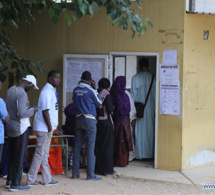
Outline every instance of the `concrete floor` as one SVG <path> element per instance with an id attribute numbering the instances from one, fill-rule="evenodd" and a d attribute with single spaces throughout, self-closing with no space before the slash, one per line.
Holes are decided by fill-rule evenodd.
<path id="1" fill-rule="evenodd" d="M 126 177 L 130 177 L 140 179 L 152 180 L 159 181 L 172 182 L 188 184 L 204 185 L 205 184 L 215 184 L 215 165 L 213 166 L 209 166 L 200 168 L 196 168 L 188 170 L 178 171 L 171 171 L 156 169 L 154 169 L 153 161 L 137 161 L 135 160 L 130 162 L 128 166 L 124 167 L 115 167 L 114 169 L 117 173 L 122 175 Z"/>

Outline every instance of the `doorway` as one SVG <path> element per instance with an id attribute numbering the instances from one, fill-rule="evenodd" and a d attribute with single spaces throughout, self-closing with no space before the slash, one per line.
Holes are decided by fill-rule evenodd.
<path id="1" fill-rule="evenodd" d="M 138 64 L 140 59 L 144 57 L 148 59 L 149 61 L 149 71 L 156 76 L 156 92 L 155 113 L 155 136 L 154 155 L 154 159 L 152 160 L 135 160 L 135 159 L 128 164 L 139 166 L 150 167 L 158 168 L 157 167 L 157 143 L 158 111 L 158 100 L 159 94 L 158 96 L 159 82 L 159 53 L 137 52 L 110 52 L 110 54 L 109 58 L 112 62 L 112 69 L 112 77 L 112 82 L 118 76 L 125 76 L 126 78 L 126 88 L 129 92 L 131 88 L 131 81 L 133 76 L 138 72 L 139 72 Z"/>

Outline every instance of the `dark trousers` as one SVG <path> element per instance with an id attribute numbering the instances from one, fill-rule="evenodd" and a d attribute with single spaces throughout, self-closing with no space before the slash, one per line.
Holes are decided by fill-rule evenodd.
<path id="1" fill-rule="evenodd" d="M 9 137 L 8 135 L 8 170 L 7 181 L 12 181 L 12 186 L 19 186 L 21 182 L 22 176 L 23 164 L 26 153 L 29 135 L 29 130 L 27 129 L 23 134 L 17 137 Z"/>
<path id="2" fill-rule="evenodd" d="M 0 144 L 0 163 L 1 161 L 3 148 L 3 144 Z"/>

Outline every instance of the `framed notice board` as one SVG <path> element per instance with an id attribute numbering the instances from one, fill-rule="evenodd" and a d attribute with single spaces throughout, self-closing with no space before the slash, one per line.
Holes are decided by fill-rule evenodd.
<path id="1" fill-rule="evenodd" d="M 110 64 L 108 67 L 108 55 L 94 55 L 74 54 L 64 54 L 63 59 L 63 110 L 68 104 L 72 103 L 72 95 L 73 89 L 77 86 L 79 81 L 81 80 L 81 76 L 84 71 L 90 71 L 92 76 L 92 78 L 96 83 L 96 87 L 98 87 L 98 82 L 101 78 L 105 77 L 110 79 L 111 75 L 109 71 L 110 67 Z M 63 119 L 62 123 L 63 125 L 65 121 L 65 117 L 63 112 Z"/>

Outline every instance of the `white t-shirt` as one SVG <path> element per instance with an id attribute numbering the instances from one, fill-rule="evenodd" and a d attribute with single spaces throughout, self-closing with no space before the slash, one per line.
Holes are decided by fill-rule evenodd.
<path id="1" fill-rule="evenodd" d="M 54 130 L 57 128 L 58 122 L 58 104 L 56 94 L 56 90 L 51 84 L 47 83 L 43 88 L 40 94 L 38 104 L 38 110 L 35 115 L 33 127 L 35 131 L 48 132 L 48 127 L 44 119 L 42 110 L 43 111 L 46 110 L 49 110 L 50 119 L 52 127 L 52 130 Z"/>

